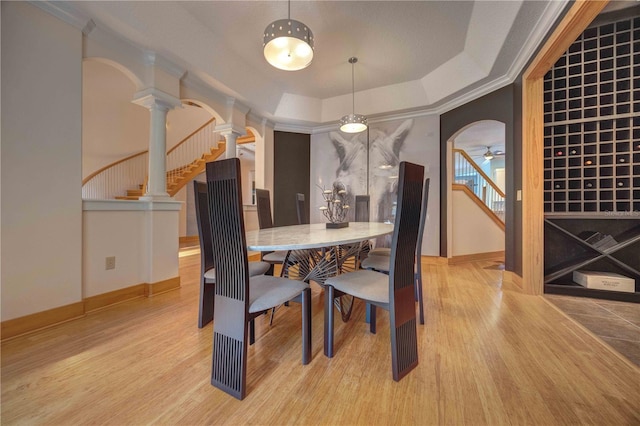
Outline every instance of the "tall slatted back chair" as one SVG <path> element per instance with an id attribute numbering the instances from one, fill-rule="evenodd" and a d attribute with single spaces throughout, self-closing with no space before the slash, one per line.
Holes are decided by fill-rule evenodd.
<path id="1" fill-rule="evenodd" d="M 198 328 L 201 328 L 213 320 L 213 299 L 215 280 L 215 276 L 210 273 L 213 269 L 213 250 L 211 238 L 211 224 L 209 221 L 209 198 L 207 194 L 207 186 L 206 182 L 193 181 L 193 185 L 195 196 L 196 220 L 198 224 L 198 237 L 200 241 L 200 300 L 198 312 Z"/>
<path id="2" fill-rule="evenodd" d="M 212 275 L 208 272 L 213 271 L 213 253 L 211 236 L 212 232 L 210 223 L 207 187 L 206 182 L 202 182 L 194 181 L 195 206 L 199 237 L 201 258 L 200 293 L 199 304 L 198 327 L 201 328 L 213 319 L 215 275 Z"/>
<path id="3" fill-rule="evenodd" d="M 270 202 L 270 194 L 268 190 L 262 189 L 256 189 L 256 202 L 258 218 L 259 228 L 264 229 L 273 228 L 273 223 Z"/>
<path id="4" fill-rule="evenodd" d="M 370 270 L 360 270 L 335 276 L 325 280 L 325 355 L 333 358 L 333 333 L 334 313 L 333 300 L 336 290 L 363 300 L 371 305 L 371 323 L 375 324 L 375 306 L 389 311 L 393 379 L 398 381 L 418 365 L 418 356 L 414 286 L 414 261 L 420 221 L 424 173 L 424 166 L 402 161 L 399 167 L 399 174 L 397 208 L 391 246 L 390 269 L 388 275 Z"/>
<path id="5" fill-rule="evenodd" d="M 248 327 L 252 319 L 289 300 L 301 301 L 302 305 L 302 356 L 303 364 L 308 364 L 311 356 L 311 315 L 310 290 L 308 284 L 298 281 L 263 275 L 250 277 L 249 272 L 242 203 L 240 173 L 240 161 L 236 158 L 207 163 L 206 169 L 209 200 L 217 200 L 214 206 L 211 202 L 209 210 L 212 229 L 216 229 L 216 238 L 212 238 L 213 260 L 216 276 L 213 336 L 212 370 L 211 381 L 212 385 L 239 399 L 243 399 L 246 394 Z"/>
<path id="6" fill-rule="evenodd" d="M 256 200 L 258 217 L 259 229 L 265 229 L 272 228 L 273 224 L 270 201 L 270 191 L 263 189 L 256 189 Z M 274 269 L 274 265 L 281 265 L 285 262 L 288 252 L 286 251 L 275 251 L 271 252 L 261 252 L 261 260 L 268 263 L 272 266 L 267 273 L 269 275 L 273 275 Z"/>
<path id="7" fill-rule="evenodd" d="M 215 270 L 213 266 L 213 253 L 212 244 L 213 232 L 210 224 L 209 205 L 209 201 L 207 187 L 207 183 L 194 181 L 195 201 L 195 206 L 201 252 L 201 267 L 198 327 L 202 328 L 213 320 L 214 301 L 215 293 L 214 288 L 216 280 Z M 272 267 L 269 263 L 261 261 L 249 262 L 249 272 L 250 276 L 265 274 Z"/>
<path id="8" fill-rule="evenodd" d="M 422 267 L 421 262 L 422 244 L 426 222 L 429 194 L 430 180 L 428 177 L 425 181 L 421 206 L 421 212 L 417 243 L 416 247 L 415 288 L 416 299 L 419 305 L 419 314 L 420 324 L 424 324 L 424 310 L 422 280 Z M 366 269 L 371 269 L 379 272 L 388 273 L 390 268 L 390 256 L 391 252 L 389 248 L 377 248 L 369 252 L 369 257 L 362 262 L 362 267 Z M 375 330 L 375 324 L 372 324 L 373 330 Z"/>
<path id="9" fill-rule="evenodd" d="M 420 324 L 424 324 L 423 282 L 422 279 L 422 266 L 421 261 L 422 245 L 426 223 L 429 196 L 430 178 L 427 178 L 424 184 L 421 209 L 420 223 L 418 233 L 418 238 L 416 248 L 416 260 L 415 275 L 416 295 L 419 305 L 419 314 Z"/>
<path id="10" fill-rule="evenodd" d="M 309 224 L 310 222 L 309 217 L 308 210 L 305 199 L 305 195 L 301 193 L 296 193 L 296 208 L 297 214 L 298 224 Z"/>
<path id="11" fill-rule="evenodd" d="M 370 195 L 355 195 L 355 222 L 370 222 Z"/>

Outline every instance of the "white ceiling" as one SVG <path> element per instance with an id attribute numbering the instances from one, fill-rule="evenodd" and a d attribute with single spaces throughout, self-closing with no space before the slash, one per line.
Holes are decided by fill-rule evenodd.
<path id="1" fill-rule="evenodd" d="M 346 61 L 353 55 L 360 59 L 355 66 L 356 112 L 371 116 L 420 110 L 444 110 L 456 106 L 456 100 L 479 95 L 509 83 L 515 77 L 565 5 L 566 1 L 295 1 L 291 3 L 291 18 L 304 22 L 314 31 L 315 44 L 314 60 L 308 68 L 295 72 L 277 70 L 266 62 L 262 53 L 262 34 L 269 22 L 287 17 L 287 1 L 218 1 L 196 2 L 152 1 L 70 2 L 68 7 L 94 20 L 97 27 L 112 30 L 142 48 L 156 51 L 185 69 L 187 74 L 244 103 L 256 113 L 280 123 L 319 125 L 335 122 L 342 115 L 351 112 L 351 65 Z"/>

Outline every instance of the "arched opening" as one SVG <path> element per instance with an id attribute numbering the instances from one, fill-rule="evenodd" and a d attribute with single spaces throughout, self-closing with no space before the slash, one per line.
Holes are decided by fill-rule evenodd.
<path id="1" fill-rule="evenodd" d="M 505 246 L 505 218 L 506 200 L 505 196 L 506 170 L 506 123 L 494 120 L 482 120 L 467 125 L 455 132 L 447 143 L 447 225 L 447 258 L 451 261 L 491 259 L 503 262 Z"/>

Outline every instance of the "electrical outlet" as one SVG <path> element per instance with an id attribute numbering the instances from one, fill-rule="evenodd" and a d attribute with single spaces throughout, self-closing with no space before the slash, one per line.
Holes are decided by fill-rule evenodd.
<path id="1" fill-rule="evenodd" d="M 115 269 L 116 265 L 116 257 L 114 256 L 109 256 L 111 257 L 106 257 L 105 269 L 108 270 L 110 270 Z"/>

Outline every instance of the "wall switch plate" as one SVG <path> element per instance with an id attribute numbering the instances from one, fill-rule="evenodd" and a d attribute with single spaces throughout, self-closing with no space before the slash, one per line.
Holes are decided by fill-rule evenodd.
<path id="1" fill-rule="evenodd" d="M 116 269 L 115 268 L 116 264 L 116 260 L 115 256 L 109 256 L 111 257 L 106 257 L 105 269 L 108 270 Z"/>
<path id="2" fill-rule="evenodd" d="M 522 199 L 522 190 L 517 190 L 516 196 L 516 200 L 519 201 L 523 200 Z"/>

